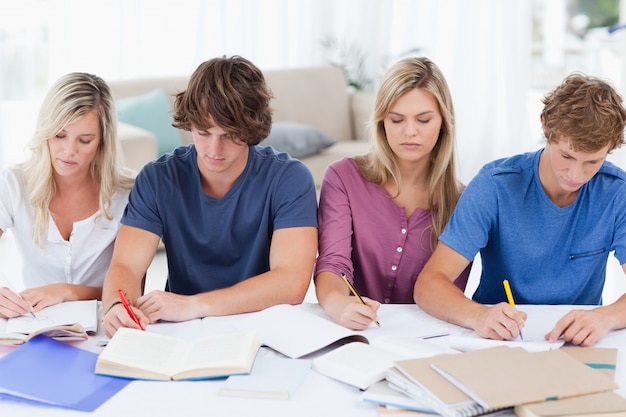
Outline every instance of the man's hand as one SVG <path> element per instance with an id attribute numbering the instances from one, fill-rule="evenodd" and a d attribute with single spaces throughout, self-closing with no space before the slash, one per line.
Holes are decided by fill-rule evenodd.
<path id="1" fill-rule="evenodd" d="M 514 307 L 507 303 L 502 302 L 491 307 L 485 306 L 480 315 L 476 317 L 475 321 L 474 330 L 482 337 L 497 340 L 510 340 L 518 337 L 527 317 L 526 313 L 518 310 Z"/>
<path id="2" fill-rule="evenodd" d="M 199 317 L 198 309 L 196 307 L 196 297 L 157 290 L 138 298 L 137 305 L 148 318 L 151 323 L 161 320 L 176 322 L 190 320 Z"/>
<path id="3" fill-rule="evenodd" d="M 120 302 L 108 307 L 108 311 L 105 311 L 103 322 L 105 333 L 108 337 L 112 337 L 119 327 L 123 327 L 134 328 L 139 330 L 143 330 L 130 316 L 121 302 Z M 149 322 L 149 321 L 145 314 L 138 308 L 131 306 L 142 327 L 145 329 Z"/>
<path id="4" fill-rule="evenodd" d="M 561 337 L 567 342 L 577 345 L 588 347 L 594 344 L 613 328 L 612 320 L 604 314 L 595 309 L 593 310 L 574 310 L 569 312 L 558 321 L 552 331 L 545 335 L 546 340 L 550 342 L 554 342 Z"/>

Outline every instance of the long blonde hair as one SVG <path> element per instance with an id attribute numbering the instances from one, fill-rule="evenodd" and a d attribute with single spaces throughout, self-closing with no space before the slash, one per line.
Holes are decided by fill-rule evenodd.
<path id="1" fill-rule="evenodd" d="M 369 123 L 369 127 L 373 150 L 368 154 L 354 157 L 364 178 L 379 186 L 383 185 L 391 178 L 396 184 L 399 192 L 402 186 L 402 180 L 385 132 L 384 121 L 394 103 L 405 93 L 415 88 L 422 88 L 433 94 L 437 101 L 442 118 L 442 125 L 437 143 L 431 152 L 429 179 L 429 209 L 432 213 L 433 247 L 451 216 L 460 194 L 460 184 L 456 177 L 454 108 L 447 82 L 439 68 L 430 60 L 424 57 L 416 58 L 412 57 L 398 61 L 386 72 L 377 91 L 374 111 Z"/>
<path id="2" fill-rule="evenodd" d="M 90 166 L 90 173 L 95 182 L 99 182 L 99 215 L 109 220 L 113 218 L 108 209 L 113 195 L 120 188 L 130 189 L 134 181 L 134 173 L 121 167 L 121 157 L 118 150 L 117 135 L 117 120 L 114 102 L 108 85 L 99 77 L 91 74 L 75 72 L 66 75 L 57 80 L 45 97 L 38 118 L 35 132 L 29 146 L 32 153 L 30 159 L 18 165 L 22 173 L 35 216 L 33 228 L 33 240 L 40 245 L 49 225 L 49 204 L 56 191 L 56 186 L 52 173 L 51 157 L 48 146 L 48 139 L 55 136 L 68 125 L 74 122 L 87 113 L 93 110 L 97 113 L 101 131 L 101 140 L 95 156 Z"/>

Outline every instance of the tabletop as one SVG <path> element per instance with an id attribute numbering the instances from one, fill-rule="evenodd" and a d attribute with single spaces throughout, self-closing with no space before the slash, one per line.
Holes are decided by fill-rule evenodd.
<path id="1" fill-rule="evenodd" d="M 93 412 L 92 416 L 172 416 L 176 415 L 195 416 L 325 416 L 354 416 L 365 417 L 378 415 L 376 406 L 362 401 L 359 389 L 331 379 L 312 370 L 291 399 L 284 400 L 226 397 L 216 394 L 225 380 L 183 381 L 168 382 L 152 381 L 134 381 Z M 420 337 L 443 333 L 454 335 L 468 334 L 468 330 L 433 318 L 414 305 L 382 305 L 379 312 L 380 328 L 373 326 L 361 333 L 371 341 L 380 336 L 392 334 Z M 242 315 L 204 318 L 200 327 L 197 322 L 169 323 L 162 326 L 155 326 L 153 330 L 184 338 L 195 338 L 229 329 Z M 80 416 L 87 413 L 58 408 L 40 406 L 7 400 L 0 400 L 0 415 L 23 416 Z M 527 312 L 529 319 L 538 332 L 549 331 L 556 321 L 569 310 L 580 306 L 524 306 L 517 307 Z M 619 348 L 616 375 L 620 395 L 626 395 L 626 330 L 612 331 L 594 346 Z M 104 336 L 100 326 L 97 334 L 82 342 L 72 342 L 78 347 L 98 353 L 104 348 L 100 344 Z M 319 305 L 306 303 L 296 307 L 328 319 Z M 281 355 L 266 347 L 262 347 L 258 355 Z M 0 356 L 15 348 L 0 346 Z M 441 337 L 439 343 L 445 343 L 445 337 Z"/>

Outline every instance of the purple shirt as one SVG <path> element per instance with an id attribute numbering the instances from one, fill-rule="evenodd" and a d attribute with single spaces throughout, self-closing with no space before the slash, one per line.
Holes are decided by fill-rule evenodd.
<path id="1" fill-rule="evenodd" d="M 345 158 L 331 164 L 326 171 L 322 185 L 318 212 L 319 234 L 319 255 L 317 261 L 315 275 L 327 271 L 337 274 L 345 273 L 360 294 L 384 303 L 413 303 L 413 288 L 418 275 L 432 253 L 432 222 L 429 210 L 416 209 L 407 221 L 405 208 L 396 204 L 385 189 L 362 178 L 354 158 Z M 467 280 L 469 269 L 464 272 L 463 281 Z"/>

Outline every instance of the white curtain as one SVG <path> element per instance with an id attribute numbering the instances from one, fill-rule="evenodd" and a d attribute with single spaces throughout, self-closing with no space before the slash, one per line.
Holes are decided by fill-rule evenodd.
<path id="1" fill-rule="evenodd" d="M 153 76 L 189 74 L 203 61 L 213 56 L 239 54 L 250 59 L 263 69 L 269 69 L 327 64 L 332 58 L 332 52 L 322 47 L 322 40 L 329 36 L 366 52 L 366 66 L 374 77 L 380 75 L 389 63 L 411 48 L 420 48 L 419 54 L 427 55 L 441 66 L 451 86 L 457 114 L 459 162 L 461 179 L 466 183 L 486 161 L 537 146 L 528 135 L 526 108 L 530 61 L 530 3 L 524 0 L 230 0 L 17 0 L 0 13 L 0 30 L 6 35 L 0 38 L 0 85 L 11 85 L 21 90 L 14 95 L 22 98 L 8 110 L 5 97 L 0 138 L 3 165 L 23 156 L 22 149 L 31 134 L 40 96 L 56 78 L 69 71 L 89 71 L 109 80 Z M 19 56 L 7 54 L 5 38 L 14 39 L 17 34 L 31 40 L 31 45 Z M 19 132 L 20 138 L 16 141 L 14 132 Z"/>

